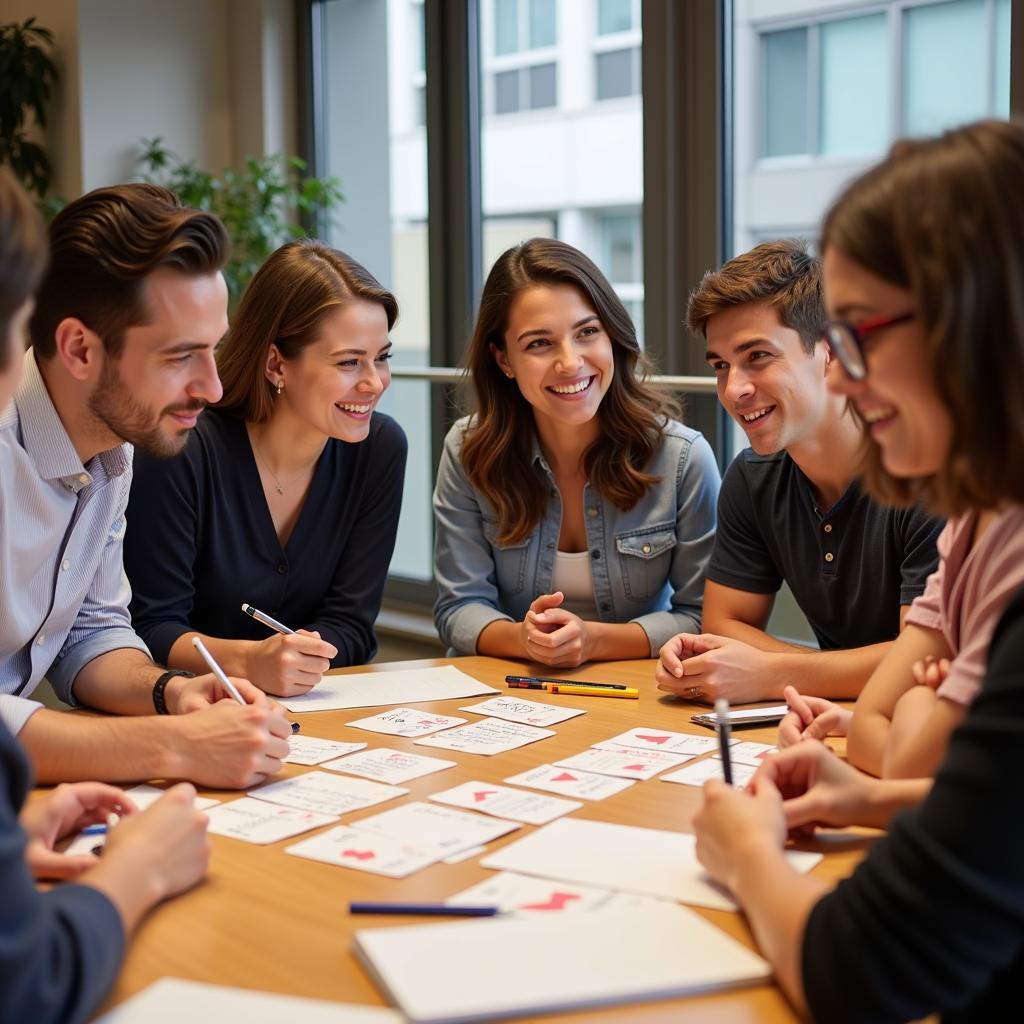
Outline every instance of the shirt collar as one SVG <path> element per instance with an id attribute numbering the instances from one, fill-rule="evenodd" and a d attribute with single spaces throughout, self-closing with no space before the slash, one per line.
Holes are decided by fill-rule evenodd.
<path id="1" fill-rule="evenodd" d="M 126 472 L 132 462 L 130 445 L 122 444 L 101 453 L 90 461 L 93 473 L 83 465 L 52 401 L 36 361 L 34 350 L 30 348 L 25 354 L 23 380 L 14 397 L 20 423 L 20 430 L 23 447 L 43 479 L 60 481 L 76 492 L 92 483 L 97 458 L 107 478 L 117 477 Z"/>

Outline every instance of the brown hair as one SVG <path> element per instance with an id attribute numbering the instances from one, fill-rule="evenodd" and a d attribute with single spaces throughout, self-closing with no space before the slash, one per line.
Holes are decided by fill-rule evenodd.
<path id="1" fill-rule="evenodd" d="M 461 461 L 470 481 L 492 504 L 498 515 L 500 541 L 513 543 L 524 539 L 541 519 L 548 501 L 548 490 L 531 461 L 535 429 L 532 407 L 499 368 L 490 346 L 504 351 L 508 312 L 516 295 L 538 284 L 563 284 L 578 288 L 592 305 L 612 343 L 615 373 L 599 407 L 600 437 L 584 454 L 584 468 L 592 486 L 620 509 L 631 509 L 658 478 L 643 471 L 661 442 L 662 429 L 667 419 L 678 413 L 674 405 L 644 382 L 649 370 L 626 309 L 600 270 L 586 255 L 561 241 L 537 237 L 510 249 L 500 256 L 488 275 L 466 360 L 475 399 L 475 416 L 462 444 Z"/>
<path id="2" fill-rule="evenodd" d="M 102 339 L 106 353 L 115 358 L 120 354 L 126 329 L 147 323 L 145 279 L 158 268 L 169 267 L 189 276 L 209 275 L 223 268 L 230 248 L 224 225 L 214 214 L 185 207 L 171 191 L 156 185 L 138 183 L 96 189 L 66 206 L 53 220 L 49 230 L 51 261 L 38 293 L 37 308 L 29 329 L 37 356 L 47 360 L 55 355 L 55 330 L 66 317 L 77 317 Z"/>
<path id="3" fill-rule="evenodd" d="M 399 316 L 396 299 L 364 267 L 349 256 L 314 239 L 303 239 L 284 244 L 265 261 L 246 288 L 229 334 L 218 354 L 218 368 L 224 392 L 219 406 L 248 421 L 259 424 L 270 418 L 273 407 L 272 385 L 265 375 L 266 356 L 273 343 L 287 360 L 293 358 L 316 338 L 323 316 L 356 299 L 380 304 L 385 309 L 389 331 Z"/>
<path id="4" fill-rule="evenodd" d="M 763 243 L 725 263 L 719 270 L 706 272 L 697 288 L 689 295 L 686 324 L 692 332 L 706 337 L 708 320 L 713 315 L 747 303 L 770 301 L 783 325 L 798 332 L 803 349 L 810 355 L 820 339 L 826 319 L 822 295 L 820 262 L 809 253 L 804 243 L 795 239 L 782 239 Z"/>
<path id="5" fill-rule="evenodd" d="M 0 166 L 0 371 L 7 369 L 10 352 L 8 341 L 12 318 L 35 291 L 45 268 L 47 259 L 47 246 L 46 233 L 40 214 L 25 191 L 8 168 Z"/>
<path id="6" fill-rule="evenodd" d="M 822 251 L 831 246 L 875 275 L 912 293 L 936 388 L 955 425 L 948 462 L 942 471 L 928 478 L 897 479 L 883 468 L 879 448 L 866 438 L 861 469 L 867 489 L 879 500 L 904 506 L 923 498 L 934 512 L 954 517 L 972 509 L 994 508 L 1004 501 L 1024 503 L 1024 209 L 1015 199 L 1024 181 L 1024 125 L 987 120 L 947 132 L 938 138 L 897 141 L 885 160 L 851 184 L 829 210 L 823 225 Z"/>

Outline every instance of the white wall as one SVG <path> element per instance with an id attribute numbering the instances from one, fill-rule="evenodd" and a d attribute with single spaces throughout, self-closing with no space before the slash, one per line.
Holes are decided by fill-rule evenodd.
<path id="1" fill-rule="evenodd" d="M 0 22 L 19 21 L 31 15 L 55 33 L 55 56 L 62 75 L 45 139 L 55 168 L 53 192 L 70 199 L 92 188 L 136 177 L 140 138 L 161 136 L 171 150 L 213 172 L 238 165 L 246 155 L 296 150 L 295 11 L 293 0 L 0 0 Z"/>

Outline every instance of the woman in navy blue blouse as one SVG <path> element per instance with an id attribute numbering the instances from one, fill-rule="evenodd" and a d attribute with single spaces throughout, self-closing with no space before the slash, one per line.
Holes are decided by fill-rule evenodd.
<path id="1" fill-rule="evenodd" d="M 407 443 L 399 424 L 374 410 L 389 381 L 390 331 L 397 317 L 397 301 L 358 262 L 318 241 L 302 239 L 284 246 L 269 258 L 250 283 L 217 360 L 225 394 L 217 405 L 203 413 L 183 452 L 169 461 L 136 454 L 124 554 L 133 593 L 132 621 L 156 660 L 175 668 L 205 671 L 190 640 L 199 634 L 228 673 L 246 677 L 269 693 L 286 696 L 307 692 L 329 667 L 365 663 L 377 652 L 374 628 L 398 526 Z M 251 604 L 296 631 L 293 636 L 274 633 L 242 613 L 242 603 Z"/>

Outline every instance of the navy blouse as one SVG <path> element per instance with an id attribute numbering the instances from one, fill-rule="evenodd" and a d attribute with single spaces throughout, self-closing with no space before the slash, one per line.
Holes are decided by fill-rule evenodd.
<path id="1" fill-rule="evenodd" d="M 384 414 L 373 413 L 368 439 L 356 444 L 330 439 L 316 465 L 309 491 L 287 545 L 279 543 L 243 420 L 221 410 L 209 409 L 202 414 L 183 451 L 173 459 L 158 459 L 136 451 L 124 546 L 125 567 L 134 593 L 130 607 L 134 626 L 158 662 L 166 664 L 174 641 L 192 629 L 218 638 L 264 640 L 271 632 L 241 612 L 241 603 L 249 603 L 294 629 L 316 630 L 338 650 L 333 667 L 363 664 L 376 654 L 375 622 L 396 537 L 401 502 L 407 446 L 401 426 Z"/>

